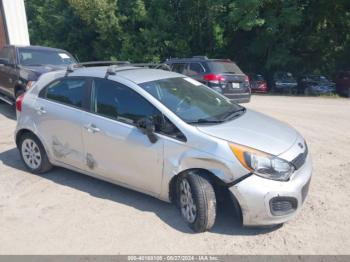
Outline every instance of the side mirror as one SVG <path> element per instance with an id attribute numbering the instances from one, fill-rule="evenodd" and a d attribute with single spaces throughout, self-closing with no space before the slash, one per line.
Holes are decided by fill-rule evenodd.
<path id="1" fill-rule="evenodd" d="M 4 59 L 0 58 L 0 65 L 5 66 L 3 65 L 8 65 L 9 63 L 10 62 L 6 59 Z"/>
<path id="2" fill-rule="evenodd" d="M 153 120 L 149 118 L 143 118 L 139 120 L 138 120 L 136 124 L 137 128 L 144 134 L 148 137 L 151 143 L 156 143 L 158 139 L 158 138 L 155 133 L 155 124 Z"/>

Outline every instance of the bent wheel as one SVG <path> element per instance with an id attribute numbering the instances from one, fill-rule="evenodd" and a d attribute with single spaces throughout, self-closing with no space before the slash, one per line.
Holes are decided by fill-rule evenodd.
<path id="1" fill-rule="evenodd" d="M 206 179 L 195 173 L 191 173 L 180 178 L 178 182 L 178 201 L 181 213 L 183 218 L 195 232 L 203 232 L 210 229 L 214 225 L 216 216 L 216 200 L 215 193 L 213 187 L 210 182 Z"/>

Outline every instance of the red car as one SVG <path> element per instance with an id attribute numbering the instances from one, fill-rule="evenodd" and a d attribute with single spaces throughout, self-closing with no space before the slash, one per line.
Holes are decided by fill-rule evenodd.
<path id="1" fill-rule="evenodd" d="M 336 90 L 339 95 L 344 95 L 342 96 L 350 97 L 350 71 L 343 71 L 339 72 L 335 80 L 336 86 Z"/>
<path id="2" fill-rule="evenodd" d="M 268 92 L 268 88 L 267 83 L 263 76 L 259 74 L 253 74 L 249 75 L 251 91 L 255 93 L 266 93 Z"/>

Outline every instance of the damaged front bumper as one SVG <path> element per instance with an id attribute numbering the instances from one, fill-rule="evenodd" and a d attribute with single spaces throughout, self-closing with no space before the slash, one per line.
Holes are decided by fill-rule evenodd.
<path id="1" fill-rule="evenodd" d="M 253 174 L 240 182 L 229 188 L 230 191 L 237 200 L 241 208 L 243 220 L 243 225 L 248 226 L 256 226 L 280 224 L 285 222 L 295 217 L 300 210 L 308 192 L 309 185 L 312 173 L 312 163 L 310 154 L 309 153 L 303 166 L 297 169 L 288 182 L 284 182 L 266 179 Z"/>

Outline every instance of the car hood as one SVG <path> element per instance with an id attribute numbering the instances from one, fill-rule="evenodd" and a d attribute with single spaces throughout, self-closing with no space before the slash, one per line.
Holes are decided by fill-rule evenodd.
<path id="1" fill-rule="evenodd" d="M 278 155 L 284 152 L 294 144 L 298 136 L 297 131 L 288 125 L 263 114 L 247 109 L 245 113 L 240 117 L 222 124 L 207 126 L 196 126 L 200 131 L 206 134 L 231 142 L 247 146 L 273 155 Z"/>

